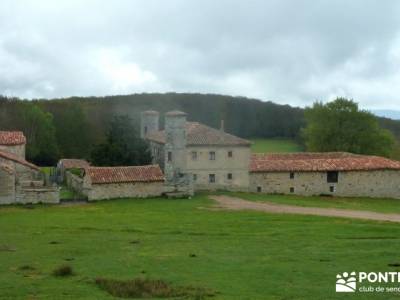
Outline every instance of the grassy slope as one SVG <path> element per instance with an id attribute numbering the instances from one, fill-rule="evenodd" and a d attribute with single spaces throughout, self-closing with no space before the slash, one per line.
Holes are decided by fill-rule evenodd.
<path id="1" fill-rule="evenodd" d="M 253 143 L 251 149 L 252 147 L 252 152 L 258 153 L 262 153 L 287 152 L 298 152 L 302 151 L 301 147 L 293 140 L 287 139 L 280 139 L 276 138 L 278 139 L 253 139 L 252 141 Z"/>
<path id="2" fill-rule="evenodd" d="M 287 204 L 306 207 L 338 208 L 360 210 L 366 210 L 387 213 L 400 213 L 400 200 L 398 199 L 355 198 L 333 197 L 309 197 L 293 195 L 272 195 L 266 194 L 246 193 L 239 192 L 235 193 L 222 193 L 248 200 L 261 202 L 266 201 L 281 204 Z"/>
<path id="3" fill-rule="evenodd" d="M 79 206 L 35 206 L 35 210 L 18 207 L 0 207 L 0 299 L 27 299 L 29 295 L 42 299 L 112 299 L 91 282 L 98 276 L 125 279 L 136 277 L 144 274 L 150 278 L 161 278 L 178 285 L 190 284 L 212 288 L 221 293 L 213 299 L 343 299 L 343 295 L 333 292 L 336 273 L 355 270 L 373 271 L 398 270 L 387 266 L 388 263 L 399 262 L 400 224 L 383 223 L 307 216 L 275 215 L 253 212 L 210 211 L 196 208 L 208 206 L 212 203 L 202 195 L 190 200 L 167 200 L 163 199 L 131 200 L 117 200 Z M 69 278 L 55 278 L 49 275 L 54 268 L 63 263 L 71 264 L 77 274 Z M 345 295 L 347 299 L 390 299 L 390 293 Z M 38 271 L 18 271 L 21 265 L 33 265 Z M 192 252 L 198 257 L 188 257 Z"/>

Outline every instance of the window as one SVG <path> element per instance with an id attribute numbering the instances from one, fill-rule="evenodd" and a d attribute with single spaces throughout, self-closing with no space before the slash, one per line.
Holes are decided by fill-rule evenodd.
<path id="1" fill-rule="evenodd" d="M 262 192 L 262 190 L 261 186 L 259 186 L 258 185 L 257 190 L 258 193 Z"/>
<path id="2" fill-rule="evenodd" d="M 192 160 L 197 160 L 197 152 L 196 151 L 193 151 L 191 152 Z"/>
<path id="3" fill-rule="evenodd" d="M 193 174 L 193 181 L 197 181 L 197 174 Z"/>
<path id="4" fill-rule="evenodd" d="M 290 187 L 290 193 L 294 193 L 294 187 Z"/>
<path id="5" fill-rule="evenodd" d="M 338 181 L 338 172 L 336 171 L 331 171 L 327 172 L 327 182 L 330 183 L 337 183 Z"/>
<path id="6" fill-rule="evenodd" d="M 294 172 L 290 172 L 290 179 L 294 179 Z"/>
<path id="7" fill-rule="evenodd" d="M 209 183 L 215 183 L 216 180 L 215 175 L 216 174 L 209 174 Z"/>
<path id="8" fill-rule="evenodd" d="M 330 186 L 329 188 L 331 193 L 334 193 L 336 189 L 335 190 L 335 186 Z"/>
<path id="9" fill-rule="evenodd" d="M 216 155 L 214 151 L 210 151 L 209 154 L 209 160 L 215 160 L 216 156 Z"/>
<path id="10" fill-rule="evenodd" d="M 169 151 L 168 154 L 168 159 L 167 157 L 168 162 L 171 162 L 172 160 L 172 152 Z"/>
<path id="11" fill-rule="evenodd" d="M 233 151 L 228 151 L 228 157 L 231 158 L 233 157 Z"/>
<path id="12" fill-rule="evenodd" d="M 148 130 L 147 125 L 146 127 L 145 125 L 144 130 L 145 135 L 146 135 Z"/>
<path id="13" fill-rule="evenodd" d="M 230 180 L 234 179 L 233 178 L 233 177 L 232 173 L 228 173 L 227 175 L 227 179 Z"/>

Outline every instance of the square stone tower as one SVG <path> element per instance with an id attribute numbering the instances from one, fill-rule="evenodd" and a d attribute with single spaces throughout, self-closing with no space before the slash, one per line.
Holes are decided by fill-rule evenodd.
<path id="1" fill-rule="evenodd" d="M 151 132 L 160 130 L 159 129 L 159 112 L 151 110 L 147 111 L 145 111 L 141 113 L 141 119 L 140 134 L 141 138 L 145 138 L 145 136 Z"/>
<path id="2" fill-rule="evenodd" d="M 173 191 L 179 195 L 193 195 L 193 187 L 192 174 L 188 174 L 186 163 L 187 159 L 186 138 L 186 113 L 179 111 L 172 111 L 165 114 L 165 136 L 166 140 L 165 147 L 165 162 L 164 171 L 167 185 L 174 188 Z"/>
<path id="3" fill-rule="evenodd" d="M 167 181 L 172 181 L 178 177 L 186 171 L 186 113 L 179 111 L 172 111 L 165 114 L 165 135 L 166 139 L 165 150 L 165 174 Z"/>

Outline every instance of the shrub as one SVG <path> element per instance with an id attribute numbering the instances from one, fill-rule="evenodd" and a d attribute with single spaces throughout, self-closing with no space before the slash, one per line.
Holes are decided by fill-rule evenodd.
<path id="1" fill-rule="evenodd" d="M 73 275 L 73 271 L 71 266 L 67 265 L 62 265 L 54 269 L 52 274 L 57 277 L 62 277 L 69 276 Z"/>
<path id="2" fill-rule="evenodd" d="M 130 298 L 159 298 L 182 297 L 191 297 L 197 299 L 203 299 L 214 295 L 214 292 L 203 288 L 187 287 L 173 287 L 164 281 L 162 280 L 157 280 L 137 278 L 132 280 L 118 280 L 102 278 L 97 278 L 95 282 L 99 287 L 115 297 Z"/>
<path id="3" fill-rule="evenodd" d="M 36 269 L 32 266 L 30 265 L 22 265 L 24 266 L 20 266 L 19 269 L 19 270 L 24 271 L 32 271 Z"/>

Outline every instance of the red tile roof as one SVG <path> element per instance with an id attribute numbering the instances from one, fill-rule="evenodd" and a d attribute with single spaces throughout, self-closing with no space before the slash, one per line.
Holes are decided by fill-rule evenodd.
<path id="1" fill-rule="evenodd" d="M 22 131 L 0 131 L 0 145 L 17 145 L 26 144 L 26 139 Z"/>
<path id="2" fill-rule="evenodd" d="M 197 122 L 186 122 L 186 128 L 187 145 L 190 146 L 202 145 L 229 146 L 241 146 L 239 145 L 248 146 L 251 144 L 250 141 L 246 140 L 222 131 L 218 130 Z M 150 140 L 158 143 L 165 144 L 165 132 L 163 129 L 162 131 L 152 132 L 145 137 Z"/>
<path id="3" fill-rule="evenodd" d="M 23 165 L 32 169 L 39 170 L 39 167 L 31 163 L 30 163 L 24 159 L 12 153 L 4 151 L 0 151 L 0 158 L 2 158 L 6 160 L 10 160 L 16 163 Z"/>
<path id="4" fill-rule="evenodd" d="M 147 165 L 145 166 L 137 166 L 115 167 L 90 167 L 86 169 L 86 173 L 90 178 L 93 184 L 119 183 L 138 182 L 151 182 L 164 181 L 164 176 L 159 166 L 157 165 Z"/>
<path id="5" fill-rule="evenodd" d="M 87 160 L 79 159 L 61 159 L 59 162 L 59 164 L 64 165 L 62 166 L 66 169 L 71 169 L 86 168 L 90 166 L 89 162 L 85 161 Z"/>
<path id="6" fill-rule="evenodd" d="M 250 167 L 250 172 L 269 172 L 314 171 L 318 172 L 329 171 L 352 171 L 375 170 L 400 170 L 400 162 L 377 156 L 369 156 L 340 152 L 333 152 L 329 153 L 304 153 L 282 154 L 253 154 L 251 158 Z"/>

